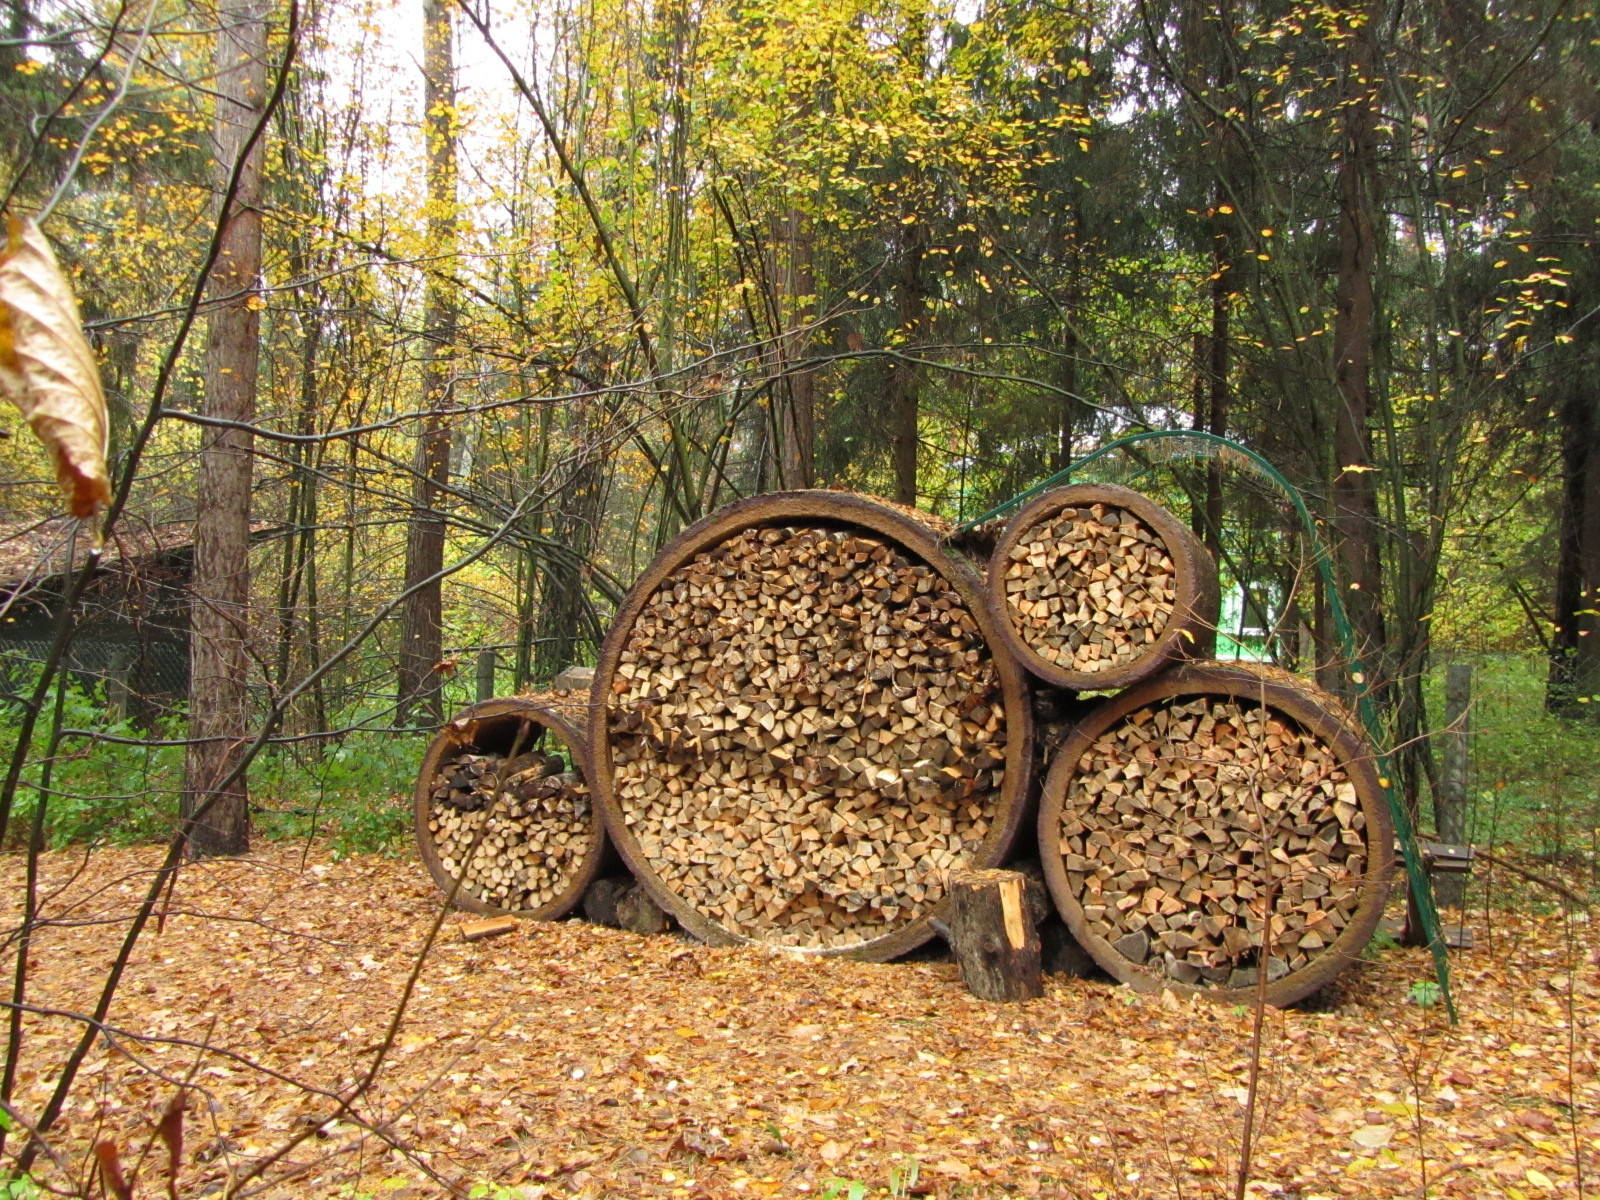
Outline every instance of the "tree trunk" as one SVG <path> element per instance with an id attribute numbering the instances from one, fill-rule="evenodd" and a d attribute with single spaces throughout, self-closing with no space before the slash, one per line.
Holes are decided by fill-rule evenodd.
<path id="1" fill-rule="evenodd" d="M 452 401 L 453 375 L 450 352 L 456 330 L 447 286 L 439 277 L 440 266 L 429 277 L 425 298 L 422 384 L 427 412 L 416 451 L 412 514 L 408 530 L 405 581 L 407 596 L 402 612 L 402 642 L 398 678 L 397 723 L 439 724 L 442 720 L 442 581 L 446 529 L 442 506 L 449 475 L 451 432 L 447 411 Z M 452 34 L 449 11 L 442 0 L 424 0 L 423 63 L 430 245 L 438 255 L 449 255 L 456 243 L 455 97 Z"/>
<path id="2" fill-rule="evenodd" d="M 1336 550 L 1343 600 L 1354 629 L 1357 653 L 1375 674 L 1360 684 L 1366 690 L 1381 691 L 1387 674 L 1382 660 L 1386 645 L 1380 603 L 1379 515 L 1372 477 L 1369 426 L 1375 300 L 1374 291 L 1377 245 L 1377 84 L 1373 77 L 1373 29 L 1377 18 L 1376 5 L 1361 5 L 1362 22 L 1349 39 L 1342 147 L 1337 179 L 1340 209 L 1334 338 L 1336 403 L 1332 495 Z"/>
<path id="3" fill-rule="evenodd" d="M 815 367 L 795 365 L 809 357 L 811 336 L 808 326 L 814 306 L 815 283 L 811 242 L 801 213 L 791 207 L 782 222 L 781 237 L 774 239 L 774 252 L 786 251 L 781 277 L 783 383 L 779 433 L 777 485 L 781 491 L 814 486 L 815 404 Z"/>
<path id="4" fill-rule="evenodd" d="M 1570 389 L 1560 409 L 1563 475 L 1560 536 L 1556 566 L 1555 589 L 1556 620 L 1546 692 L 1546 710 L 1566 718 L 1600 719 L 1600 704 L 1586 698 L 1600 695 L 1600 545 L 1600 428 L 1595 403 L 1583 378 L 1574 376 L 1565 386 Z"/>
<path id="5" fill-rule="evenodd" d="M 890 402 L 889 409 L 894 477 L 894 500 L 914 507 L 917 498 L 918 392 L 921 373 L 915 363 L 902 358 L 895 361 L 890 374 Z M 927 247 L 927 231 L 919 215 L 906 227 L 899 276 L 895 289 L 902 338 L 901 353 L 914 353 L 918 341 L 925 332 L 926 299 L 921 270 Z"/>
<path id="6" fill-rule="evenodd" d="M 965 986 L 979 998 L 993 1001 L 1018 1002 L 1043 996 L 1041 943 L 1034 917 L 1025 899 L 1027 880 L 1020 872 L 990 869 L 953 871 L 949 881 L 950 902 L 947 939 L 959 964 Z"/>
<path id="7" fill-rule="evenodd" d="M 261 140 L 245 149 L 265 110 L 266 0 L 224 0 L 216 44 L 215 183 L 224 195 L 238 163 L 239 183 L 230 205 L 218 216 L 223 228 L 221 251 L 211 283 L 212 304 L 206 348 L 204 414 L 235 425 L 207 430 L 202 446 L 196 505 L 192 599 L 190 737 L 180 814 L 194 822 L 187 849 L 193 857 L 241 854 L 248 850 L 248 791 L 244 775 L 218 788 L 235 767 L 249 727 L 250 622 L 249 533 L 253 440 L 248 428 L 254 418 L 259 342 L 258 290 L 261 255 Z"/>
<path id="8" fill-rule="evenodd" d="M 1235 218 L 1222 211 L 1234 181 L 1230 178 L 1217 185 L 1213 235 L 1213 269 L 1211 285 L 1211 319 L 1209 336 L 1205 339 L 1207 354 L 1207 402 L 1200 426 L 1215 436 L 1225 435 L 1229 408 L 1230 322 L 1234 285 L 1235 253 L 1233 231 Z M 1219 459 L 1210 458 L 1207 464 L 1201 539 L 1214 558 L 1220 562 L 1222 557 L 1221 532 L 1223 513 L 1222 465 Z M 1236 138 L 1230 136 L 1227 143 L 1233 150 L 1224 160 L 1224 169 L 1238 174 Z"/>

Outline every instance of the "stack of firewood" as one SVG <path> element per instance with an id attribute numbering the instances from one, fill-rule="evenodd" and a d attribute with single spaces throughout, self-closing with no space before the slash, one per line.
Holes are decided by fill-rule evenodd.
<path id="1" fill-rule="evenodd" d="M 416 791 L 416 827 L 422 855 L 441 888 L 465 907 L 482 912 L 526 912 L 550 917 L 571 909 L 594 872 L 605 842 L 581 766 L 581 736 L 560 712 L 572 712 L 573 705 L 548 698 L 495 700 L 474 707 L 447 725 L 427 753 Z"/>
<path id="2" fill-rule="evenodd" d="M 1196 664 L 1173 671 L 1108 702 L 1085 719 L 1061 749 L 1044 787 L 1039 834 L 1046 875 L 1063 915 L 1085 948 L 1119 979 L 1248 990 L 1264 968 L 1276 1003 L 1303 996 L 1335 971 L 1371 937 L 1386 886 L 1391 830 L 1369 753 L 1334 700 L 1279 672 L 1237 664 Z"/>
<path id="3" fill-rule="evenodd" d="M 507 760 L 501 755 L 464 753 L 445 763 L 435 778 L 432 813 L 427 824 L 444 870 L 484 904 L 509 910 L 541 909 L 560 896 L 577 860 L 588 853 L 593 815 L 587 786 L 561 755 L 535 751 Z"/>
<path id="4" fill-rule="evenodd" d="M 1048 890 L 1072 934 L 1106 971 L 1142 986 L 1184 985 L 1231 996 L 1262 978 L 1274 1003 L 1307 994 L 1358 953 L 1382 912 L 1390 850 L 1389 820 L 1370 749 L 1333 700 L 1278 672 L 1172 662 L 1209 646 L 1218 607 L 1215 565 L 1190 532 L 1151 500 L 1118 487 L 1082 485 L 1040 497 L 993 543 L 986 605 L 979 581 L 922 519 L 864 497 L 812 491 L 743 500 L 692 528 L 659 554 L 624 601 L 595 671 L 588 756 L 565 761 L 555 740 L 530 739 L 521 708 L 462 724 L 428 761 L 418 794 L 419 836 L 442 881 L 459 879 L 481 906 L 565 912 L 582 888 L 566 865 L 595 854 L 600 817 L 646 897 L 700 937 L 884 959 L 922 943 L 948 909 L 950 875 L 1005 862 L 1028 795 L 1036 721 L 1050 766 L 1039 809 L 1038 848 Z M 1045 681 L 1030 703 L 1019 662 Z M 1145 681 L 1093 706 L 1076 692 L 1106 692 Z"/>
<path id="5" fill-rule="evenodd" d="M 605 743 L 596 742 L 597 794 L 624 857 L 661 902 L 702 937 L 882 956 L 925 941 L 925 919 L 942 900 L 949 870 L 993 864 L 1015 831 L 1026 774 L 1027 717 L 1018 673 L 992 656 L 975 578 L 941 554 L 928 531 L 889 507 L 838 493 L 796 493 L 749 502 L 665 550 L 630 598 L 602 654 L 595 694 L 606 701 Z"/>
<path id="6" fill-rule="evenodd" d="M 1039 655 L 1066 668 L 1087 673 L 1105 672 L 1144 655 L 1172 614 L 1176 598 L 1174 561 L 1153 530 L 1127 509 L 1096 503 L 1081 508 L 1068 506 L 1048 520 L 1033 526 L 1009 550 L 1004 585 L 1010 612 L 1021 635 Z"/>
<path id="7" fill-rule="evenodd" d="M 990 593 L 1008 642 L 1026 667 L 1056 686 L 1078 689 L 1119 687 L 1153 673 L 1172 658 L 1191 656 L 1211 646 L 1217 611 L 1216 566 L 1191 532 L 1163 508 L 1142 495 L 1114 485 L 1078 485 L 1045 494 L 1018 513 L 1001 536 L 990 561 Z"/>
<path id="8" fill-rule="evenodd" d="M 686 562 L 658 587 L 639 615 L 618 657 L 611 716 L 613 787 L 624 822 L 663 885 L 735 934 L 798 947 L 850 945 L 927 911 L 942 896 L 944 872 L 968 861 L 989 830 L 992 801 L 1002 782 L 1006 731 L 998 678 L 967 605 L 932 569 L 884 540 L 858 531 L 787 525 L 747 529 Z"/>

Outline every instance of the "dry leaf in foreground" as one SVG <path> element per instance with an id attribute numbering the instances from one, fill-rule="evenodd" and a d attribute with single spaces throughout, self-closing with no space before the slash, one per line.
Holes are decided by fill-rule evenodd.
<path id="1" fill-rule="evenodd" d="M 111 496 L 106 464 L 108 425 L 106 405 L 93 352 L 85 340 L 75 298 L 43 234 L 31 219 L 21 220 L 8 218 L 8 241 L 0 260 L 0 393 L 18 408 L 54 458 L 55 471 L 73 517 L 91 517 Z"/>

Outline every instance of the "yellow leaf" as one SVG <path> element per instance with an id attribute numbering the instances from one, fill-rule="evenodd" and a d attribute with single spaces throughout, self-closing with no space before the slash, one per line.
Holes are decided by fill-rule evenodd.
<path id="1" fill-rule="evenodd" d="M 1547 1175 L 1535 1168 L 1529 1168 L 1526 1172 L 1526 1180 L 1534 1186 L 1547 1190 L 1555 1188 L 1555 1184 Z"/>
<path id="2" fill-rule="evenodd" d="M 1366 1125 L 1352 1134 L 1352 1140 L 1364 1148 L 1371 1150 L 1379 1149 L 1387 1145 L 1392 1140 L 1394 1133 L 1393 1127 L 1385 1125 Z"/>
<path id="3" fill-rule="evenodd" d="M 0 258 L 0 394 L 15 405 L 54 458 L 55 471 L 73 517 L 91 517 L 111 496 L 106 464 L 108 425 L 106 404 L 94 356 L 84 337 L 75 298 L 49 246 L 35 222 L 8 219 L 8 242 Z"/>

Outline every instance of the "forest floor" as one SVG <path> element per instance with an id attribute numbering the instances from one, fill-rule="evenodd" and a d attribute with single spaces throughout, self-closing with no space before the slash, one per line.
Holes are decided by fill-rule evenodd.
<path id="1" fill-rule="evenodd" d="M 509 935 L 465 944 L 453 913 L 424 960 L 392 1040 L 385 1037 L 438 910 L 438 895 L 416 862 L 372 856 L 337 860 L 281 842 L 246 860 L 185 867 L 158 932 L 153 923 L 137 948 L 107 1020 L 115 1036 L 94 1048 L 55 1140 L 63 1161 L 40 1178 L 85 1180 L 94 1141 L 115 1143 L 125 1168 L 145 1154 L 138 1197 L 168 1195 L 157 1121 L 187 1084 L 179 1196 L 203 1197 L 267 1161 L 255 1193 L 279 1197 L 701 1198 L 896 1195 L 1204 1200 L 1235 1196 L 1251 1077 L 1253 1012 L 1198 999 L 1138 995 L 1109 983 L 1053 976 L 1044 998 L 1015 1006 L 975 1000 L 947 961 L 876 965 L 644 938 L 579 922 L 524 923 Z M 1263 1013 L 1250 1197 L 1534 1197 L 1600 1195 L 1600 951 L 1587 915 L 1549 911 L 1548 895 L 1470 914 L 1478 946 L 1452 959 L 1459 1025 L 1432 998 L 1426 952 L 1389 946 L 1350 968 L 1314 1006 Z M 44 1010 L 88 1012 L 159 852 L 135 848 L 45 856 L 48 910 L 60 919 L 33 943 L 30 1000 Z M 25 1021 L 16 1109 L 36 1114 L 81 1023 L 33 1015 Z M 3 859 L 0 876 L 13 905 L 21 890 L 21 859 Z M 336 1099 L 372 1075 L 341 1117 Z"/>

